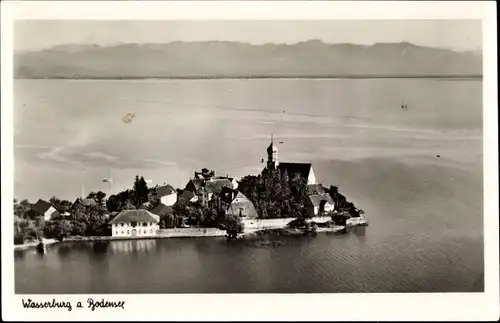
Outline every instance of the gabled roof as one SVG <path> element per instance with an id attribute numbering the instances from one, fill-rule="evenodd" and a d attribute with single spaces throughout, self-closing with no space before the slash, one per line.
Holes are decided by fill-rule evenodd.
<path id="1" fill-rule="evenodd" d="M 303 178 L 307 180 L 309 176 L 310 171 L 312 167 L 312 163 L 283 163 L 279 162 L 278 168 L 282 173 L 286 170 L 289 177 L 290 178 L 291 178 L 297 173 L 299 173 Z"/>
<path id="2" fill-rule="evenodd" d="M 72 206 L 78 203 L 83 205 L 86 206 L 92 206 L 97 204 L 97 203 L 94 199 L 90 198 L 85 199 L 77 198 L 73 204 Z"/>
<path id="3" fill-rule="evenodd" d="M 173 210 L 171 206 L 168 206 L 162 203 L 161 203 L 156 206 L 156 207 L 149 211 L 152 213 L 160 216 L 164 216 L 173 212 Z"/>
<path id="4" fill-rule="evenodd" d="M 194 196 L 195 198 L 195 193 L 187 190 L 184 190 L 178 197 L 179 200 L 185 200 L 190 201 Z"/>
<path id="5" fill-rule="evenodd" d="M 41 199 L 39 199 L 31 208 L 32 210 L 38 213 L 43 214 L 49 210 L 52 205 L 48 202 Z"/>
<path id="6" fill-rule="evenodd" d="M 169 195 L 176 193 L 176 191 L 174 187 L 168 184 L 166 185 L 155 188 L 155 190 L 158 196 L 161 197 Z"/>
<path id="7" fill-rule="evenodd" d="M 221 192 L 219 194 L 220 199 L 224 202 L 226 203 L 230 203 L 235 199 L 239 192 L 239 191 L 233 189 L 229 187 L 223 187 L 221 190 Z"/>
<path id="8" fill-rule="evenodd" d="M 316 195 L 310 195 L 309 198 L 314 207 L 315 206 L 319 207 L 321 203 L 321 201 L 325 201 L 330 204 L 334 205 L 334 201 L 333 200 L 329 194 L 320 194 Z"/>
<path id="9" fill-rule="evenodd" d="M 118 223 L 139 222 L 149 222 L 158 223 L 159 219 L 158 215 L 153 214 L 146 210 L 142 209 L 138 209 L 136 210 L 124 210 L 119 213 L 114 219 L 109 222 L 111 224 Z"/>
<path id="10" fill-rule="evenodd" d="M 205 180 L 204 179 L 196 178 L 195 179 L 191 179 L 187 184 L 185 188 L 186 189 L 191 189 L 190 185 L 191 186 L 197 191 L 202 187 L 205 182 Z"/>
<path id="11" fill-rule="evenodd" d="M 308 192 L 311 196 L 312 195 L 324 194 L 325 193 L 324 188 L 322 185 L 323 184 L 310 184 L 306 186 L 308 187 Z"/>

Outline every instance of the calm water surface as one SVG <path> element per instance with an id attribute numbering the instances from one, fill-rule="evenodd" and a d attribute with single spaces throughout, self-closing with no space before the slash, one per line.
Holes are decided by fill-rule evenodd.
<path id="1" fill-rule="evenodd" d="M 206 167 L 237 177 L 260 171 L 271 132 L 284 143 L 279 152 L 280 161 L 312 161 L 317 178 L 326 185 L 335 184 L 353 202 L 367 212 L 370 225 L 342 235 L 320 234 L 314 237 L 285 237 L 272 234 L 231 243 L 217 238 L 116 241 L 105 243 L 65 243 L 49 246 L 47 255 L 39 256 L 32 250 L 15 252 L 15 284 L 17 293 L 200 293 L 367 292 L 470 292 L 483 290 L 483 257 L 482 118 L 481 81 L 409 80 L 291 80 L 105 81 L 23 80 L 15 83 L 15 191 L 19 198 L 57 197 L 73 199 L 81 192 L 81 167 L 87 167 L 85 186 L 88 190 L 109 190 L 101 181 L 111 167 L 116 183 L 115 191 L 128 188 L 136 174 L 182 187 L 195 169 Z M 120 118 L 128 112 L 136 112 L 136 119 L 126 126 Z M 407 113 L 399 109 L 402 102 L 409 104 Z"/>

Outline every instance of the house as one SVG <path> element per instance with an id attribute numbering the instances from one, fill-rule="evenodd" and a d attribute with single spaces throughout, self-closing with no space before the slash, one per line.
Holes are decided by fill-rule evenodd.
<path id="1" fill-rule="evenodd" d="M 109 223 L 111 227 L 113 237 L 140 237 L 155 236 L 159 228 L 159 216 L 143 209 L 139 209 L 135 210 L 123 210 L 114 218 Z"/>
<path id="2" fill-rule="evenodd" d="M 185 191 L 189 191 L 191 192 L 198 193 L 201 187 L 204 185 L 205 181 L 203 178 L 192 178 L 194 179 L 190 179 L 188 183 L 187 183 L 185 187 Z"/>
<path id="3" fill-rule="evenodd" d="M 48 202 L 41 199 L 40 199 L 32 206 L 30 211 L 28 211 L 28 215 L 33 218 L 40 216 L 42 216 L 46 222 L 57 218 L 60 217 L 60 212 L 53 206 Z"/>
<path id="4" fill-rule="evenodd" d="M 205 183 L 205 191 L 208 195 L 208 199 L 210 200 L 214 194 L 216 195 L 220 194 L 223 188 L 232 188 L 232 184 L 230 180 L 226 178 L 222 178 L 218 179 L 214 179 L 210 180 Z"/>
<path id="5" fill-rule="evenodd" d="M 185 191 L 189 191 L 195 193 L 199 200 L 206 201 L 210 201 L 213 197 L 218 195 L 224 187 L 234 188 L 237 187 L 237 182 L 234 178 L 215 176 L 215 171 L 208 171 L 207 169 L 203 169 L 201 173 L 199 172 L 195 172 L 195 177 L 189 180 L 190 181 L 186 184 Z"/>
<path id="6" fill-rule="evenodd" d="M 174 205 L 177 200 L 178 197 L 177 192 L 172 186 L 167 184 L 168 185 L 161 186 L 154 188 L 154 189 L 160 200 L 164 205 L 170 206 Z"/>
<path id="7" fill-rule="evenodd" d="M 266 168 L 269 170 L 275 170 L 279 169 L 281 173 L 287 172 L 290 179 L 297 174 L 300 174 L 302 178 L 306 179 L 308 185 L 317 184 L 316 179 L 313 168 L 311 163 L 289 163 L 291 162 L 280 163 L 278 159 L 278 149 L 276 145 L 275 146 L 272 138 L 271 143 L 267 150 L 268 159 Z"/>
<path id="8" fill-rule="evenodd" d="M 335 205 L 333 200 L 329 194 L 324 193 L 320 194 L 308 195 L 308 202 L 306 206 L 309 212 L 314 215 L 320 215 L 326 212 L 330 212 L 335 209 Z"/>
<path id="9" fill-rule="evenodd" d="M 238 187 L 238 181 L 234 178 L 227 176 L 218 176 L 214 178 L 218 180 L 228 180 L 230 184 L 229 183 L 229 187 L 236 190 Z"/>
<path id="10" fill-rule="evenodd" d="M 69 211 L 73 211 L 76 207 L 81 206 L 87 207 L 92 206 L 96 206 L 97 204 L 97 203 L 94 199 L 90 198 L 85 199 L 77 198 L 70 208 Z"/>
<path id="11" fill-rule="evenodd" d="M 258 217 L 258 215 L 254 205 L 244 194 L 236 190 L 232 189 L 228 187 L 224 187 L 219 194 L 220 200 L 223 205 L 227 215 L 228 214 L 237 215 L 243 218 L 253 219 Z"/>
<path id="12" fill-rule="evenodd" d="M 188 190 L 183 190 L 178 196 L 178 200 L 181 201 L 191 202 L 195 202 L 198 200 L 198 196 L 193 192 Z"/>

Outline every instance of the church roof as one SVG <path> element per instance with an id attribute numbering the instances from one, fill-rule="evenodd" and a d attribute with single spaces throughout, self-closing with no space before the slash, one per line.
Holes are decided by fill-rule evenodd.
<path id="1" fill-rule="evenodd" d="M 312 167 L 312 163 L 283 163 L 279 162 L 278 168 L 282 173 L 286 170 L 289 177 L 292 178 L 295 174 L 299 173 L 303 178 L 307 180 L 309 177 L 310 172 Z"/>

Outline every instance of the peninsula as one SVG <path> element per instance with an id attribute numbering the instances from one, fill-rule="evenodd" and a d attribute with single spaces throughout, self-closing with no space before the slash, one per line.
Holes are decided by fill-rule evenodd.
<path id="1" fill-rule="evenodd" d="M 48 201 L 41 200 L 31 205 L 26 199 L 20 202 L 14 201 L 15 220 L 14 225 L 15 234 L 14 243 L 20 248 L 32 247 L 42 240 L 46 244 L 66 240 L 93 240 L 225 236 L 231 239 L 265 230 L 281 230 L 286 234 L 301 234 L 315 232 L 333 232 L 344 231 L 348 227 L 368 224 L 363 210 L 357 208 L 343 196 L 335 186 L 325 187 L 317 180 L 312 163 L 280 162 L 278 156 L 278 148 L 272 137 L 267 150 L 267 163 L 260 174 L 245 176 L 239 180 L 225 176 L 217 176 L 214 170 L 204 169 L 195 172 L 183 189 L 176 189 L 169 184 L 149 188 L 143 177 L 136 176 L 133 188 L 108 196 L 102 192 L 92 192 L 85 198 L 78 198 L 72 202 L 53 197 Z"/>

